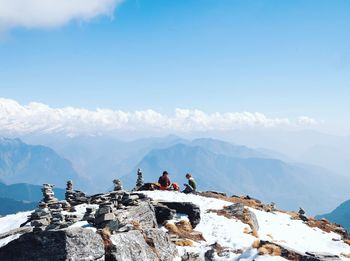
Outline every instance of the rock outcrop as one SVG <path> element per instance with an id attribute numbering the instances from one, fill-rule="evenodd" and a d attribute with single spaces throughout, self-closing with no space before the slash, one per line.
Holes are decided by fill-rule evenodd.
<path id="1" fill-rule="evenodd" d="M 59 201 L 55 198 L 52 189 L 54 185 L 44 184 L 42 191 L 43 199 L 36 210 L 32 212 L 27 222 L 24 223 L 22 228 L 3 235 L 4 238 L 15 235 L 20 237 L 15 239 L 0 249 L 0 260 L 29 260 L 49 261 L 74 260 L 158 260 L 170 261 L 178 254 L 175 244 L 170 240 L 169 235 L 157 226 L 156 212 L 151 200 L 141 193 L 131 193 L 123 190 L 120 180 L 114 180 L 114 191 L 91 196 L 87 196 L 82 192 L 73 190 L 73 185 L 72 181 L 67 181 L 66 197 L 67 201 Z M 88 202 L 84 216 L 75 214 L 76 208 L 82 202 Z M 70 226 L 80 220 L 87 221 L 93 229 L 83 228 L 79 226 L 74 228 Z M 190 207 L 188 203 L 181 207 L 186 209 L 186 213 L 190 216 L 194 216 L 195 211 L 189 211 Z M 30 227 L 25 225 L 30 223 Z"/>
<path id="2" fill-rule="evenodd" d="M 80 228 L 69 228 L 55 231 L 45 231 L 38 233 L 27 233 L 15 240 L 0 249 L 0 260 L 13 261 L 46 261 L 83 260 L 104 260 L 105 253 L 102 238 L 92 230 Z"/>
<path id="3" fill-rule="evenodd" d="M 116 261 L 131 260 L 154 260 L 171 261 L 177 255 L 177 251 L 175 246 L 171 242 L 168 235 L 164 232 L 158 229 L 147 229 L 142 231 L 138 230 L 134 230 L 123 233 L 116 234 L 111 236 L 112 248 L 111 246 L 110 260 Z"/>
<path id="4" fill-rule="evenodd" d="M 199 224 L 200 220 L 200 208 L 196 205 L 190 202 L 169 202 L 163 201 L 158 203 L 176 211 L 177 213 L 186 214 L 192 226 L 192 228 L 194 228 Z"/>

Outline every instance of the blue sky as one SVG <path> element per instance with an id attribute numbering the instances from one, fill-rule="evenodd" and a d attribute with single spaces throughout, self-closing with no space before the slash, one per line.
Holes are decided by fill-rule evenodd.
<path id="1" fill-rule="evenodd" d="M 350 92 L 350 2 L 346 0 L 341 1 L 303 0 L 284 1 L 278 0 L 183 0 L 170 1 L 159 0 L 126 0 L 113 9 L 113 16 L 100 15 L 84 20 L 78 19 L 55 26 L 9 26 L 0 33 L 0 97 L 12 99 L 24 105 L 34 100 L 55 107 L 74 106 L 93 110 L 98 107 L 130 111 L 151 109 L 164 113 L 172 113 L 175 108 L 199 109 L 208 113 L 217 112 L 260 112 L 273 117 L 296 117 L 304 115 L 323 121 L 344 132 L 349 130 Z"/>

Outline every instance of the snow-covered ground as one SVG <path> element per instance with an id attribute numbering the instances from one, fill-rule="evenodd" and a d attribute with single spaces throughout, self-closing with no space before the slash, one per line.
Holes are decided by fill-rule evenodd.
<path id="1" fill-rule="evenodd" d="M 26 212 L 20 212 L 16 214 L 13 214 L 5 216 L 0 218 L 0 234 L 4 233 L 16 228 L 20 227 L 21 224 L 25 222 L 32 211 L 28 211 Z"/>
<path id="2" fill-rule="evenodd" d="M 249 226 L 240 221 L 220 216 L 214 213 L 207 213 L 207 209 L 220 209 L 233 203 L 218 199 L 202 197 L 202 196 L 165 191 L 145 191 L 144 193 L 155 200 L 163 200 L 181 202 L 192 202 L 200 206 L 201 212 L 201 223 L 194 229 L 202 233 L 207 242 L 202 242 L 194 251 L 198 251 L 198 247 L 202 250 L 209 245 L 218 242 L 221 246 L 236 249 L 241 249 L 245 252 L 241 255 L 231 255 L 230 260 L 286 260 L 280 257 L 262 256 L 257 256 L 257 251 L 251 247 L 256 238 L 250 235 L 243 233 L 244 228 Z M 332 254 L 341 255 L 341 253 L 350 254 L 350 246 L 341 241 L 336 241 L 341 239 L 340 235 L 333 233 L 327 233 L 317 228 L 311 228 L 299 220 L 292 220 L 289 215 L 280 212 L 270 213 L 250 208 L 256 215 L 259 225 L 259 238 L 263 240 L 267 240 L 301 253 L 307 252 L 326 252 Z M 346 258 L 340 257 L 344 260 L 350 260 Z M 187 246 L 187 250 L 192 249 Z M 221 260 L 228 260 L 226 258 Z"/>
<path id="3" fill-rule="evenodd" d="M 195 243 L 193 247 L 178 247 L 180 254 L 185 251 L 192 252 L 200 252 L 204 253 L 208 248 L 208 246 L 216 242 L 222 246 L 232 249 L 239 249 L 243 250 L 243 254 L 237 254 L 231 253 L 229 257 L 217 257 L 217 260 L 238 260 L 247 261 L 258 260 L 262 261 L 267 260 L 277 261 L 286 259 L 279 257 L 263 256 L 259 256 L 256 249 L 251 247 L 256 238 L 249 234 L 243 232 L 245 228 L 250 227 L 238 220 L 228 218 L 212 213 L 208 213 L 207 210 L 212 209 L 220 209 L 233 203 L 217 199 L 204 197 L 196 195 L 187 195 L 182 193 L 166 191 L 145 191 L 144 193 L 155 200 L 160 200 L 180 202 L 191 202 L 200 206 L 201 212 L 201 222 L 195 229 L 203 234 L 206 241 Z M 350 254 L 350 246 L 340 241 L 340 236 L 334 233 L 326 233 L 317 228 L 311 228 L 299 220 L 292 220 L 289 215 L 280 212 L 270 213 L 253 209 L 249 209 L 256 214 L 259 225 L 259 238 L 263 240 L 267 240 L 302 253 L 306 251 L 310 252 L 325 252 L 338 255 L 344 260 L 350 260 L 341 256 L 341 253 Z M 0 234 L 19 227 L 22 223 L 26 221 L 31 212 L 21 212 L 14 215 L 10 215 L 0 218 Z M 83 204 L 76 207 L 76 215 L 82 217 L 86 209 L 87 205 Z M 0 240 L 0 247 L 17 238 L 19 236 L 12 236 Z M 85 221 L 80 221 L 72 226 L 91 228 Z M 182 215 L 177 218 L 184 218 Z"/>
<path id="4" fill-rule="evenodd" d="M 20 227 L 20 225 L 26 221 L 28 217 L 31 213 L 31 211 L 26 211 L 28 212 L 20 212 L 16 214 L 13 214 L 5 216 L 0 218 L 0 235 L 9 231 Z M 20 236 L 18 233 L 17 235 L 13 235 L 2 239 L 0 239 L 0 247 L 1 247 L 16 239 Z"/>

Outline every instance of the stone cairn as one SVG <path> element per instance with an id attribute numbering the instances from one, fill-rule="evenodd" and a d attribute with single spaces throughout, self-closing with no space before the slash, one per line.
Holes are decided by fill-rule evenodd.
<path id="1" fill-rule="evenodd" d="M 120 180 L 116 179 L 113 181 L 114 187 L 114 191 L 106 194 L 99 194 L 92 196 L 90 200 L 92 204 L 96 204 L 96 202 L 99 206 L 94 215 L 94 209 L 88 207 L 84 216 L 84 220 L 86 220 L 90 223 L 93 223 L 96 227 L 101 228 L 107 226 L 113 231 L 120 230 L 123 225 L 118 223 L 119 222 L 115 214 L 118 210 L 126 209 L 131 206 L 136 206 L 139 204 L 139 200 L 145 198 L 144 194 L 131 193 L 124 191 Z M 125 227 L 122 228 L 125 229 Z"/>
<path id="2" fill-rule="evenodd" d="M 73 183 L 70 179 L 69 181 L 67 181 L 65 196 L 65 198 L 69 203 L 73 202 L 74 198 Z"/>
<path id="3" fill-rule="evenodd" d="M 144 180 L 142 170 L 139 168 L 138 167 L 137 174 L 137 179 L 135 189 L 134 187 L 133 191 L 138 191 L 144 184 Z"/>
<path id="4" fill-rule="evenodd" d="M 66 201 L 59 201 L 54 195 L 53 189 L 54 185 L 48 184 L 43 184 L 42 190 L 43 196 L 43 200 L 39 204 L 36 210 L 30 215 L 31 224 L 34 228 L 33 231 L 36 232 L 43 231 L 47 229 L 57 229 L 66 227 L 75 222 L 76 222 L 77 217 L 73 215 L 67 216 L 63 215 L 63 210 L 70 210 L 70 204 Z"/>
<path id="5" fill-rule="evenodd" d="M 30 221 L 31 219 L 31 226 L 35 227 L 34 228 L 33 231 L 35 232 L 39 232 L 45 230 L 45 229 L 50 223 L 51 218 L 51 214 L 45 202 L 40 202 L 38 206 L 35 210 L 31 215 L 29 219 Z"/>
<path id="6" fill-rule="evenodd" d="M 60 201 L 55 197 L 53 190 L 54 185 L 48 184 L 44 184 L 42 188 L 43 199 L 39 204 L 37 208 L 31 215 L 28 221 L 34 227 L 33 231 L 38 232 L 46 230 L 55 230 L 65 228 L 80 220 L 76 214 L 71 212 L 75 210 L 73 206 L 84 203 L 88 203 L 85 214 L 81 219 L 93 225 L 98 228 L 103 228 L 107 226 L 112 230 L 121 232 L 121 229 L 128 229 L 122 224 L 120 224 L 116 215 L 117 211 L 126 210 L 132 206 L 138 206 L 142 200 L 147 197 L 143 194 L 134 193 L 125 191 L 120 180 L 116 179 L 113 180 L 114 190 L 107 193 L 102 193 L 91 196 L 87 196 L 82 192 L 73 190 L 73 181 L 67 181 L 67 186 L 65 196 L 66 200 Z"/>
<path id="7" fill-rule="evenodd" d="M 114 187 L 114 191 L 122 191 L 123 189 L 121 181 L 118 179 L 114 179 L 116 180 L 113 180 Z"/>
<path id="8" fill-rule="evenodd" d="M 88 200 L 89 202 L 88 198 L 85 193 L 81 191 L 77 191 L 73 190 L 73 182 L 70 180 L 68 181 L 67 182 L 65 196 L 66 201 L 70 203 L 73 207 L 74 206 L 85 203 L 89 203 Z"/>

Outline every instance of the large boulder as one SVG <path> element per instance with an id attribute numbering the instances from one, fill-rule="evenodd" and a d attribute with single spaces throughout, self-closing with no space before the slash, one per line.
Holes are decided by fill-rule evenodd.
<path id="1" fill-rule="evenodd" d="M 134 230 L 124 233 L 114 234 L 110 237 L 112 244 L 109 260 L 114 261 L 139 260 L 159 260 L 159 259 L 155 251 L 147 244 L 143 235 L 139 230 Z"/>
<path id="2" fill-rule="evenodd" d="M 157 226 L 157 224 L 154 207 L 147 201 L 142 201 L 136 206 L 130 206 L 125 209 L 118 209 L 115 213 L 115 215 L 119 222 L 123 224 L 134 224 L 135 222 L 139 224 L 141 228 L 153 228 Z"/>
<path id="3" fill-rule="evenodd" d="M 165 221 L 173 219 L 176 214 L 176 210 L 170 208 L 160 203 L 156 203 L 154 206 L 155 209 L 156 219 L 159 225 L 160 224 L 164 224 Z"/>
<path id="4" fill-rule="evenodd" d="M 241 203 L 235 203 L 224 208 L 224 210 L 228 215 L 233 216 L 245 223 L 248 223 L 251 227 L 251 229 L 253 229 L 257 231 L 259 230 L 259 226 L 258 221 L 255 214 L 247 208 Z"/>
<path id="5" fill-rule="evenodd" d="M 176 257 L 178 253 L 175 245 L 171 242 L 169 237 L 167 233 L 159 229 L 153 228 L 149 229 L 146 229 L 142 231 L 138 230 L 132 230 L 125 233 L 120 233 L 111 235 L 111 239 L 112 245 L 111 250 L 109 254 L 109 260 L 113 261 L 138 260 L 149 260 L 172 261 Z"/>
<path id="6" fill-rule="evenodd" d="M 193 228 L 195 228 L 200 222 L 200 207 L 190 202 L 171 202 L 161 201 L 159 203 L 168 207 L 168 208 L 176 210 L 177 213 L 186 214 Z"/>
<path id="7" fill-rule="evenodd" d="M 100 235 L 89 229 L 77 228 L 68 228 L 63 230 L 51 231 L 46 231 L 38 233 L 27 233 L 15 240 L 0 249 L 0 260 L 12 261 L 53 261 L 76 260 L 82 260 L 86 261 L 95 260 L 104 260 L 105 253 L 103 240 Z"/>
<path id="8" fill-rule="evenodd" d="M 178 254 L 176 246 L 171 241 L 169 235 L 165 232 L 159 229 L 147 229 L 143 231 L 145 239 L 150 246 L 153 247 L 156 252 L 158 257 L 163 261 L 172 261 L 177 255 Z"/>

